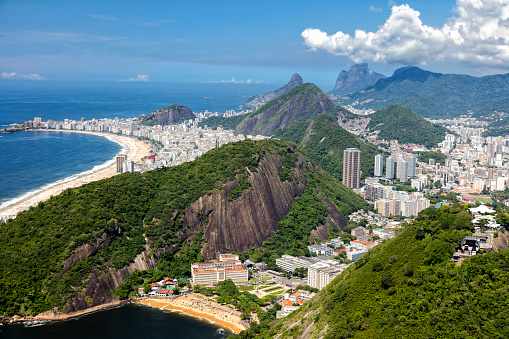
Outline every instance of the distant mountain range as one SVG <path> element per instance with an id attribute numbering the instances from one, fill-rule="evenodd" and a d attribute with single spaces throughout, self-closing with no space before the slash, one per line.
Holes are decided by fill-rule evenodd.
<path id="1" fill-rule="evenodd" d="M 164 126 L 178 124 L 182 123 L 187 120 L 192 120 L 196 119 L 196 116 L 188 107 L 175 104 L 156 111 L 142 118 L 141 124 L 149 126 L 160 125 Z"/>
<path id="2" fill-rule="evenodd" d="M 303 79 L 299 74 L 295 73 L 292 76 L 289 82 L 284 86 L 278 89 L 252 97 L 239 107 L 242 109 L 245 110 L 251 110 L 256 109 L 268 102 L 282 95 L 287 93 L 294 88 L 303 84 Z"/>
<path id="3" fill-rule="evenodd" d="M 432 124 L 428 121 L 414 113 L 413 111 L 399 104 L 392 104 L 368 116 L 372 118 L 366 128 L 371 131 L 378 131 L 378 138 L 381 139 L 391 140 L 395 139 L 402 143 L 414 143 L 430 147 L 436 147 L 438 143 L 444 141 L 446 132 L 452 133 L 444 127 L 436 124 Z"/>
<path id="4" fill-rule="evenodd" d="M 509 74 L 476 77 L 465 75 L 435 73 L 423 70 L 417 67 L 405 67 L 396 70 L 390 78 L 380 79 L 372 86 L 362 91 L 341 98 L 335 102 L 344 106 L 359 103 L 354 107 L 361 108 L 380 109 L 390 104 L 397 103 L 409 108 L 416 112 L 419 116 L 431 118 L 452 118 L 471 113 L 475 116 L 481 116 L 491 114 L 495 110 L 509 112 Z"/>
<path id="5" fill-rule="evenodd" d="M 348 72 L 343 70 L 340 73 L 336 81 L 335 88 L 329 93 L 338 95 L 345 94 L 354 93 L 358 91 L 361 91 L 375 84 L 378 80 L 387 78 L 384 74 L 377 73 L 369 69 L 367 63 L 363 63 L 361 64 L 356 64 L 351 67 Z"/>

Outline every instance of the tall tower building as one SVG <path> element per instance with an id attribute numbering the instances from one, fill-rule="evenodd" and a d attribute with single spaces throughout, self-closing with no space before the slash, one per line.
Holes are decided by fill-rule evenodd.
<path id="1" fill-rule="evenodd" d="M 416 176 L 416 166 L 417 158 L 413 155 L 408 158 L 408 165 L 407 163 L 408 169 L 408 177 L 413 178 Z"/>
<path id="2" fill-rule="evenodd" d="M 123 173 L 123 167 L 124 161 L 127 161 L 127 155 L 117 155 L 116 158 L 116 172 L 119 173 Z"/>
<path id="3" fill-rule="evenodd" d="M 360 187 L 361 165 L 361 151 L 356 148 L 348 148 L 344 150 L 343 165 L 343 184 L 348 187 L 353 189 L 357 189 Z"/>
<path id="4" fill-rule="evenodd" d="M 398 159 L 398 180 L 399 178 L 401 183 L 406 182 L 408 179 L 408 163 L 406 160 L 402 159 Z"/>
<path id="5" fill-rule="evenodd" d="M 375 157 L 375 164 L 374 173 L 375 177 L 381 177 L 383 174 L 383 155 L 381 154 L 377 154 Z"/>
<path id="6" fill-rule="evenodd" d="M 386 160 L 386 178 L 389 179 L 393 179 L 394 177 L 394 158 L 391 156 L 389 156 Z"/>

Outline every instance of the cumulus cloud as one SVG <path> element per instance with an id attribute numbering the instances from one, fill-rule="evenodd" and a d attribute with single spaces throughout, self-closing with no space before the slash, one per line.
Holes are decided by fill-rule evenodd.
<path id="1" fill-rule="evenodd" d="M 121 79 L 118 81 L 125 82 L 145 82 L 149 81 L 149 76 L 147 75 L 139 74 L 135 77 L 133 77 L 125 79 Z"/>
<path id="2" fill-rule="evenodd" d="M 231 80 L 228 80 L 210 81 L 207 83 L 235 83 L 239 84 L 243 83 L 250 84 L 267 84 L 269 83 L 263 80 L 255 80 L 251 79 L 243 80 L 236 80 L 233 76 Z"/>
<path id="3" fill-rule="evenodd" d="M 44 80 L 45 78 L 38 74 L 30 73 L 26 74 L 22 74 L 14 72 L 9 73 L 5 72 L 1 72 L 3 73 L 0 73 L 0 77 L 4 79 L 16 79 L 35 80 Z"/>
<path id="4" fill-rule="evenodd" d="M 367 61 L 406 64 L 425 64 L 429 61 L 438 61 L 446 59 L 451 59 L 477 65 L 508 68 L 509 62 L 509 0 L 457 0 L 454 15 L 440 28 L 425 25 L 420 19 L 420 13 L 406 4 L 392 7 L 391 14 L 385 23 L 379 27 L 376 32 L 367 32 L 359 29 L 352 35 L 339 31 L 333 35 L 329 35 L 319 29 L 309 28 L 303 31 L 304 44 L 314 51 L 319 50 L 324 50 L 335 55 L 346 56 L 356 62 Z"/>

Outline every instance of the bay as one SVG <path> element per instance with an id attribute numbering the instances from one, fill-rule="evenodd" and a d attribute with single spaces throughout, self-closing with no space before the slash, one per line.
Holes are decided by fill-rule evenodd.
<path id="1" fill-rule="evenodd" d="M 65 339 L 69 338 L 78 339 L 92 338 L 96 339 L 105 338 L 113 339 L 120 338 L 142 338 L 147 339 L 151 338 L 208 339 L 222 339 L 227 337 L 231 332 L 207 321 L 174 312 L 164 311 L 154 308 L 133 304 L 130 304 L 116 308 L 99 311 L 76 318 L 60 321 L 49 322 L 44 324 L 26 325 L 21 324 L 0 326 L 0 338 L 48 339 Z"/>

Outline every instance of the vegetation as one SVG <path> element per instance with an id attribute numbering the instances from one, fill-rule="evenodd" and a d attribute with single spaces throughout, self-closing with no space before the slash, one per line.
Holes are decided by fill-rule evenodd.
<path id="1" fill-rule="evenodd" d="M 439 151 L 430 151 L 426 152 L 421 152 L 418 157 L 418 161 L 423 162 L 427 164 L 429 163 L 429 159 L 433 159 L 435 160 L 435 164 L 439 163 L 443 165 L 445 164 L 445 160 L 447 159 L 447 156 Z"/>
<path id="2" fill-rule="evenodd" d="M 319 333 L 326 338 L 464 338 L 506 338 L 509 334 L 509 324 L 506 314 L 507 307 L 509 267 L 507 263 L 509 251 L 503 251 L 476 256 L 464 261 L 459 267 L 449 261 L 453 250 L 457 248 L 462 238 L 472 231 L 471 216 L 466 207 L 458 204 L 451 207 L 430 208 L 422 212 L 413 224 L 406 227 L 397 237 L 385 242 L 371 250 L 321 292 L 319 299 L 307 303 L 287 320 L 272 324 L 270 335 L 262 338 L 268 338 L 280 334 L 284 337 L 298 337 L 308 325 L 312 325 L 310 336 L 317 337 Z"/>
<path id="3" fill-rule="evenodd" d="M 196 117 L 194 113 L 187 107 L 176 104 L 165 107 L 148 115 L 143 117 L 141 124 L 143 125 L 150 126 L 160 125 L 179 124 L 185 122 L 186 120 L 195 119 Z"/>
<path id="4" fill-rule="evenodd" d="M 436 147 L 438 143 L 445 139 L 445 134 L 449 132 L 446 128 L 439 125 L 435 125 L 420 117 L 411 110 L 399 104 L 392 104 L 370 115 L 371 119 L 367 127 L 370 131 L 379 131 L 378 138 L 381 139 L 391 140 L 395 139 L 404 144 L 412 143 L 419 144 L 429 147 Z"/>
<path id="5" fill-rule="evenodd" d="M 380 109 L 389 104 L 401 104 L 411 109 L 420 116 L 430 118 L 452 118 L 461 116 L 468 112 L 472 112 L 477 116 L 487 116 L 496 111 L 509 112 L 509 87 L 508 83 L 509 74 L 474 77 L 466 75 L 431 73 L 415 67 L 405 67 L 395 71 L 393 76 L 380 80 L 373 86 L 365 91 L 349 95 L 348 99 L 341 99 L 341 105 L 348 105 L 356 101 L 365 102 L 358 108 L 370 108 L 376 110 Z"/>
<path id="6" fill-rule="evenodd" d="M 224 183 L 245 172 L 247 167 L 254 171 L 264 153 L 286 152 L 287 144 L 275 141 L 247 141 L 225 145 L 209 152 L 196 160 L 177 167 L 165 168 L 143 173 L 127 173 L 65 191 L 61 194 L 23 212 L 0 228 L 0 314 L 36 314 L 54 307 L 60 307 L 83 290 L 91 273 L 105 274 L 111 269 L 118 269 L 129 265 L 144 248 L 147 236 L 151 243 L 152 254 L 160 251 L 158 268 L 173 277 L 189 273 L 190 262 L 203 260 L 200 251 L 204 242 L 203 231 L 208 221 L 204 216 L 200 219 L 202 230 L 192 238 L 178 240 L 177 232 L 188 225 L 183 224 L 182 214 L 186 207 L 200 197 L 222 188 Z M 82 245 L 102 242 L 103 246 L 95 253 L 64 270 L 65 261 Z M 175 252 L 165 250 L 173 247 Z"/>
<path id="7" fill-rule="evenodd" d="M 313 121 L 297 123 L 286 129 L 276 131 L 274 137 L 284 140 L 292 141 L 298 144 L 309 157 L 319 166 L 330 173 L 338 179 L 342 181 L 343 169 L 343 151 L 347 148 L 358 148 L 361 152 L 361 162 L 362 178 L 373 175 L 374 167 L 374 159 L 376 154 L 380 153 L 376 147 L 361 140 L 338 125 L 334 118 L 325 114 L 319 114 Z"/>
<path id="8" fill-rule="evenodd" d="M 236 133 L 270 135 L 279 129 L 287 128 L 297 123 L 309 121 L 313 119 L 320 113 L 325 113 L 336 118 L 346 119 L 354 117 L 355 115 L 343 108 L 335 105 L 317 86 L 311 83 L 307 83 L 294 88 L 289 92 L 265 104 L 255 111 L 246 115 L 236 128 Z"/>
<path id="9" fill-rule="evenodd" d="M 210 128 L 215 129 L 220 126 L 224 129 L 229 130 L 235 130 L 236 126 L 247 116 L 244 115 L 236 115 L 238 116 L 228 117 L 213 116 L 199 122 L 198 126 L 202 128 L 206 126 Z"/>

